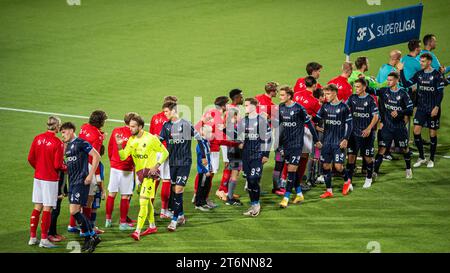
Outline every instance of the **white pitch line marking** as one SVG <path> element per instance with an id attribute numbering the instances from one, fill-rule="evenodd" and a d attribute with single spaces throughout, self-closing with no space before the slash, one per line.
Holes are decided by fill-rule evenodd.
<path id="1" fill-rule="evenodd" d="M 70 117 L 84 119 L 89 119 L 89 117 L 87 116 L 76 115 L 60 113 L 47 112 L 39 111 L 24 109 L 12 108 L 4 107 L 0 107 L 0 110 L 18 112 L 29 113 L 47 115 L 53 115 L 65 117 Z M 108 118 L 107 121 L 119 123 L 123 123 L 124 122 L 123 120 L 113 119 Z M 145 125 L 149 125 L 149 123 L 145 123 Z"/>
<path id="2" fill-rule="evenodd" d="M 89 117 L 87 116 L 76 115 L 60 113 L 45 112 L 41 111 L 32 110 L 24 109 L 12 108 L 4 107 L 0 107 L 0 110 L 9 111 L 19 112 L 30 113 L 48 115 L 54 115 L 66 117 L 70 117 L 84 119 L 89 119 Z M 107 121 L 119 123 L 123 123 L 123 120 L 113 119 L 109 119 L 108 117 Z M 442 157 L 448 159 L 450 159 L 450 155 L 441 156 L 443 155 L 436 155 L 434 156 Z M 145 123 L 145 125 L 149 126 L 149 123 Z M 413 152 L 414 156 L 418 153 Z"/>

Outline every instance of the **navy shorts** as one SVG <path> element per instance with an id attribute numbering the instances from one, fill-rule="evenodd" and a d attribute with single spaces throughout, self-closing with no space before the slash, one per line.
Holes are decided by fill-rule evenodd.
<path id="1" fill-rule="evenodd" d="M 352 135 L 349 140 L 348 143 L 347 153 L 349 154 L 356 155 L 360 154 L 361 156 L 372 157 L 374 156 L 374 135 L 373 133 L 367 137 L 363 137 L 357 136 Z"/>
<path id="2" fill-rule="evenodd" d="M 430 114 L 417 110 L 414 117 L 413 124 L 416 125 L 435 130 L 439 129 L 440 123 L 440 118 L 441 112 L 440 107 L 437 116 L 431 118 L 431 114 Z"/>
<path id="3" fill-rule="evenodd" d="M 341 149 L 339 144 L 325 144 L 322 148 L 321 152 L 320 159 L 322 163 L 328 163 L 343 164 L 345 160 L 345 149 Z"/>
<path id="4" fill-rule="evenodd" d="M 392 141 L 394 141 L 395 146 L 400 148 L 404 148 L 408 147 L 409 137 L 408 138 L 408 133 L 406 127 L 404 128 L 398 128 L 394 129 L 386 128 L 385 126 L 380 130 L 381 140 L 379 140 L 378 145 L 382 147 L 391 147 Z"/>
<path id="5" fill-rule="evenodd" d="M 83 182 L 75 184 L 71 183 L 69 187 L 69 191 L 68 193 L 69 199 L 69 203 L 84 206 L 86 206 L 90 187 L 90 185 L 85 185 L 84 182 Z"/>
<path id="6" fill-rule="evenodd" d="M 230 160 L 228 164 L 228 170 L 230 170 L 241 171 L 242 169 L 242 164 L 243 166 L 242 160 Z"/>
<path id="7" fill-rule="evenodd" d="M 288 149 L 284 150 L 284 157 L 286 164 L 295 165 L 299 165 L 300 160 L 302 153 L 302 148 L 295 148 L 291 149 Z"/>
<path id="8" fill-rule="evenodd" d="M 190 166 L 170 166 L 170 170 L 171 184 L 173 185 L 184 186 L 182 187 L 186 186 L 187 181 L 190 173 Z"/>
<path id="9" fill-rule="evenodd" d="M 242 166 L 243 164 L 243 170 L 246 175 L 246 178 L 251 180 L 256 179 L 260 179 L 262 175 L 263 166 L 262 161 L 261 159 L 254 159 L 250 160 L 243 160 Z"/>

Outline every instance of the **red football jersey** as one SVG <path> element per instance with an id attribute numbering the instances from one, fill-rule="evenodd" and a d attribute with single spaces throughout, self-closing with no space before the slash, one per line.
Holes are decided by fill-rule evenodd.
<path id="1" fill-rule="evenodd" d="M 162 111 L 158 113 L 154 115 L 153 115 L 151 119 L 149 132 L 154 135 L 159 136 L 161 131 L 164 124 L 164 123 L 168 121 L 167 117 L 165 116 L 163 111 Z"/>
<path id="2" fill-rule="evenodd" d="M 272 107 L 276 106 L 275 105 L 273 102 L 271 97 L 266 94 L 262 94 L 255 96 L 255 98 L 258 102 L 257 112 L 260 114 L 261 113 L 267 113 L 267 119 L 271 119 Z"/>
<path id="3" fill-rule="evenodd" d="M 337 76 L 329 81 L 328 84 L 335 84 L 338 88 L 338 93 L 337 95 L 338 99 L 343 101 L 346 102 L 353 92 L 352 87 L 348 82 L 347 78 L 346 78 L 342 76 Z"/>
<path id="4" fill-rule="evenodd" d="M 316 99 L 310 91 L 306 90 L 307 91 L 298 92 L 294 93 L 294 101 L 298 103 L 304 107 L 308 115 L 315 117 L 317 113 L 320 110 L 321 106 L 318 99 Z"/>
<path id="5" fill-rule="evenodd" d="M 294 86 L 294 92 L 299 92 L 304 91 L 306 90 L 305 79 L 306 78 L 299 78 Z M 317 86 L 315 87 L 319 88 L 323 88 L 322 87 L 317 81 Z"/>
<path id="6" fill-rule="evenodd" d="M 196 124 L 194 128 L 199 132 L 203 125 L 208 125 L 212 127 L 212 138 L 210 141 L 210 148 L 211 152 L 216 152 L 220 151 L 220 145 L 227 145 L 220 142 L 226 138 L 223 132 L 224 124 L 224 120 L 221 111 L 215 108 L 206 111 L 203 115 L 200 121 Z"/>
<path id="7" fill-rule="evenodd" d="M 166 123 L 168 120 L 163 111 L 160 112 L 152 116 L 150 124 L 149 132 L 154 135 L 159 137 L 161 131 L 163 127 L 164 123 Z M 167 149 L 167 145 L 165 141 L 162 141 L 162 143 Z"/>
<path id="8" fill-rule="evenodd" d="M 125 148 L 127 142 L 131 135 L 131 131 L 129 127 L 125 126 L 121 127 L 118 127 L 113 130 L 110 137 L 108 147 L 108 155 L 110 162 L 110 166 L 113 168 L 124 171 L 133 171 L 134 165 L 132 157 L 130 156 L 124 161 L 120 160 L 120 157 L 118 152 L 117 143 L 115 138 L 116 134 L 121 135 L 123 140 L 124 140 L 122 144 L 122 148 Z"/>
<path id="9" fill-rule="evenodd" d="M 28 157 L 28 160 L 30 164 L 35 170 L 34 178 L 42 180 L 49 181 L 58 182 L 59 178 L 59 171 L 63 170 L 64 150 L 62 141 L 58 138 L 54 132 L 47 131 L 47 132 L 37 135 L 34 139 L 31 146 Z"/>
<path id="10" fill-rule="evenodd" d="M 92 145 L 92 146 L 96 151 L 100 153 L 100 150 L 103 143 L 104 138 L 104 134 L 96 127 L 88 123 L 82 125 L 79 133 L 79 137 L 84 140 L 85 140 Z M 100 174 L 100 169 L 98 168 L 97 167 L 96 174 Z M 89 163 L 92 163 L 92 158 L 93 157 L 89 156 Z"/>
<path id="11" fill-rule="evenodd" d="M 224 121 L 221 111 L 215 108 L 213 108 L 208 110 L 202 115 L 201 120 L 193 127 L 198 131 L 200 131 L 200 128 L 204 125 L 208 125 L 214 128 L 215 127 L 222 127 L 219 125 L 223 125 Z"/>

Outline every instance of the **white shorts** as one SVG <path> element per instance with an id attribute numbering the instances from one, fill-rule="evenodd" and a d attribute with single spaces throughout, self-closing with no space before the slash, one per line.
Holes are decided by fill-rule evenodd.
<path id="1" fill-rule="evenodd" d="M 170 168 L 168 160 L 167 160 L 159 167 L 160 175 L 161 179 L 164 180 L 169 180 L 171 179 L 170 174 Z"/>
<path id="2" fill-rule="evenodd" d="M 58 181 L 50 181 L 40 180 L 35 178 L 34 180 L 33 187 L 32 202 L 36 204 L 43 204 L 43 206 L 53 207 L 56 208 L 58 196 Z"/>
<path id="3" fill-rule="evenodd" d="M 160 174 L 161 179 L 164 180 L 169 180 L 171 179 L 170 174 L 170 170 L 169 161 L 168 157 L 159 168 Z M 158 162 L 161 156 L 161 153 L 157 153 L 157 160 Z"/>
<path id="4" fill-rule="evenodd" d="M 220 152 L 211 152 L 210 156 L 211 158 L 212 173 L 214 174 L 218 172 L 220 160 Z"/>
<path id="5" fill-rule="evenodd" d="M 227 148 L 229 147 L 225 146 L 221 146 L 223 161 L 224 163 L 228 163 L 229 161 L 227 154 Z"/>
<path id="6" fill-rule="evenodd" d="M 110 177 L 108 187 L 108 191 L 112 193 L 119 193 L 122 195 L 131 195 L 133 194 L 134 182 L 134 175 L 133 171 L 127 171 L 119 170 L 111 167 L 110 172 Z"/>
<path id="7" fill-rule="evenodd" d="M 97 193 L 98 189 L 97 182 L 97 175 L 94 175 L 92 179 L 92 181 L 90 185 L 89 192 L 88 196 L 93 196 Z M 90 171 L 92 167 L 92 166 L 90 163 L 88 169 L 89 169 L 89 173 Z"/>
<path id="8" fill-rule="evenodd" d="M 309 129 L 310 128 L 305 127 L 304 132 L 304 140 L 302 151 L 302 153 L 306 153 L 310 154 L 312 152 L 313 144 L 313 139 L 312 134 Z"/>

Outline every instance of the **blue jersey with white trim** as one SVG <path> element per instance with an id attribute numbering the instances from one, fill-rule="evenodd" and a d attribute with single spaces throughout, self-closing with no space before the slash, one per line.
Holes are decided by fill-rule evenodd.
<path id="1" fill-rule="evenodd" d="M 68 177 L 69 181 L 69 185 L 83 184 L 86 178 L 89 173 L 88 164 L 88 158 L 90 151 L 94 148 L 88 142 L 79 138 L 75 138 L 70 142 L 68 143 L 65 152 L 65 160 L 67 167 Z"/>
<path id="2" fill-rule="evenodd" d="M 401 79 L 403 83 L 403 86 L 408 87 L 416 84 L 417 86 L 416 93 L 417 91 L 417 100 L 416 105 L 418 110 L 429 114 L 436 105 L 440 107 L 443 97 L 443 91 L 445 83 L 445 80 L 442 74 L 438 70 L 433 69 L 432 71 L 421 70 L 414 74 L 414 76 L 407 81 L 403 70 L 401 72 Z"/>
<path id="3" fill-rule="evenodd" d="M 408 94 L 407 89 L 399 87 L 395 91 L 388 87 L 377 89 L 368 89 L 372 91 L 380 98 L 379 103 L 384 105 L 380 108 L 381 112 L 381 120 L 384 126 L 390 129 L 400 129 L 405 128 L 405 124 L 404 117 L 412 114 L 413 108 L 413 103 L 411 99 Z M 396 110 L 398 115 L 394 118 L 391 113 Z"/>
<path id="4" fill-rule="evenodd" d="M 279 143 L 281 147 L 285 150 L 290 149 L 295 149 L 302 148 L 303 146 L 304 128 L 305 124 L 311 124 L 310 118 L 307 113 L 303 106 L 295 102 L 288 106 L 284 103 L 280 104 L 279 109 L 279 120 L 280 130 Z"/>
<path id="5" fill-rule="evenodd" d="M 356 94 L 352 94 L 349 98 L 346 103 L 351 111 L 353 119 L 353 126 L 352 135 L 362 137 L 362 131 L 366 129 L 370 124 L 374 116 L 378 114 L 378 108 L 373 97 L 368 94 L 364 96 L 359 96 Z M 372 129 L 372 133 L 376 129 L 375 125 Z"/>
<path id="6" fill-rule="evenodd" d="M 210 144 L 208 140 L 204 139 L 203 139 L 197 144 L 196 148 L 197 160 L 197 169 L 198 173 L 205 173 L 212 172 L 211 158 L 210 153 L 211 155 L 210 148 Z M 202 160 L 206 155 L 207 165 L 208 166 L 204 166 Z M 203 145 L 203 149 L 202 151 L 201 145 Z"/>
<path id="7" fill-rule="evenodd" d="M 348 106 L 341 101 L 336 104 L 328 103 L 323 104 L 316 116 L 316 120 L 322 120 L 324 124 L 324 134 L 323 138 L 324 142 L 324 145 L 328 144 L 339 145 L 343 139 L 348 139 L 352 131 L 352 117 L 351 112 Z"/>
<path id="8" fill-rule="evenodd" d="M 268 157 L 270 152 L 271 138 L 271 131 L 270 126 L 266 118 L 265 118 L 260 115 L 251 118 L 247 116 L 239 122 L 238 127 L 239 137 L 238 139 L 243 141 L 244 145 L 242 155 L 243 159 L 246 160 L 260 159 L 263 157 Z"/>
<path id="9" fill-rule="evenodd" d="M 168 121 L 164 124 L 159 136 L 161 141 L 166 141 L 167 145 L 167 149 L 169 153 L 169 166 L 190 166 L 192 163 L 192 158 L 191 145 L 193 136 L 199 142 L 203 157 L 205 156 L 203 143 L 201 142 L 202 138 L 199 134 L 194 128 L 191 123 L 183 119 L 180 119 L 176 121 Z"/>

